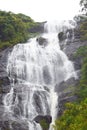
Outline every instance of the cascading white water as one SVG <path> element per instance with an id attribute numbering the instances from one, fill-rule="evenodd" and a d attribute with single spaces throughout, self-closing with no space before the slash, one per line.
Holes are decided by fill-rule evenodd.
<path id="1" fill-rule="evenodd" d="M 46 38 L 47 41 L 47 45 L 39 45 L 36 39 L 37 38 L 34 38 L 30 39 L 28 43 L 20 44 L 14 46 L 13 51 L 9 55 L 8 59 L 7 70 L 9 77 L 11 81 L 11 89 L 9 93 L 5 96 L 4 101 L 5 111 L 9 112 L 13 116 L 16 118 L 24 119 L 28 121 L 29 125 L 29 130 L 41 130 L 41 129 L 40 125 L 34 122 L 33 119 L 38 115 L 51 115 L 52 117 L 52 124 L 53 124 L 56 118 L 56 114 L 58 110 L 56 109 L 58 105 L 58 94 L 54 91 L 55 87 L 55 85 L 61 83 L 59 82 L 64 81 L 71 77 L 75 77 L 76 75 L 74 71 L 73 65 L 68 59 L 64 52 L 60 50 L 59 42 L 57 37 L 58 33 L 62 28 L 64 30 L 66 26 L 61 27 L 57 24 L 53 23 L 55 25 L 47 23 L 45 26 L 45 31 L 47 32 L 43 34 L 42 37 Z M 51 126 L 50 129 L 52 129 Z"/>

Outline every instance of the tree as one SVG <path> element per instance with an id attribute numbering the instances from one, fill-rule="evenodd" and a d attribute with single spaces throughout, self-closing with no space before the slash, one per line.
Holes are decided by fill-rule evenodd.
<path id="1" fill-rule="evenodd" d="M 35 32 L 31 32 L 30 29 L 33 30 L 31 29 L 37 27 L 41 24 L 39 24 L 33 21 L 30 17 L 23 14 L 15 14 L 11 12 L 0 11 L 0 48 L 4 48 L 3 49 L 9 46 L 12 46 L 18 43 L 22 43 L 27 41 L 32 35 L 35 35 Z"/>

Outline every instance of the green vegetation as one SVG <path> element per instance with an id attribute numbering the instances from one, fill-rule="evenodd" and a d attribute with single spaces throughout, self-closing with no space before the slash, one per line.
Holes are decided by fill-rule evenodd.
<path id="1" fill-rule="evenodd" d="M 81 39 L 82 41 L 86 41 L 87 39 L 87 19 L 85 20 L 83 20 L 85 21 L 81 23 L 80 28 L 80 33 Z"/>
<path id="2" fill-rule="evenodd" d="M 45 119 L 42 119 L 40 122 L 40 124 L 43 130 L 48 130 L 49 126 L 49 125 Z"/>
<path id="3" fill-rule="evenodd" d="M 80 47 L 77 52 L 78 57 L 79 56 L 82 56 L 83 60 L 83 63 L 81 71 L 81 76 L 82 74 L 80 82 L 78 89 L 79 87 L 78 95 L 81 101 L 82 100 L 86 98 L 87 98 L 87 56 L 86 58 L 87 54 L 87 46 L 82 46 L 84 47 Z"/>
<path id="4" fill-rule="evenodd" d="M 83 15 L 78 15 L 80 16 L 75 17 L 76 21 L 79 21 L 80 25 L 80 30 L 79 28 L 80 34 L 81 39 L 79 40 L 86 41 L 87 41 L 87 0 L 80 0 L 81 12 L 82 10 Z"/>
<path id="5" fill-rule="evenodd" d="M 81 104 L 73 103 L 67 103 L 66 106 L 66 110 L 63 115 L 59 120 L 56 120 L 54 128 L 56 130 L 87 130 L 87 98 L 81 102 L 79 103 Z"/>
<path id="6" fill-rule="evenodd" d="M 11 12 L 0 11 L 0 48 L 5 48 L 9 46 L 13 46 L 15 44 L 25 42 L 29 39 L 28 38 L 32 37 L 33 34 L 36 35 L 36 31 L 34 34 L 31 30 L 35 27 L 39 26 L 39 23 L 34 22 L 31 18 L 22 14 L 15 14 Z"/>

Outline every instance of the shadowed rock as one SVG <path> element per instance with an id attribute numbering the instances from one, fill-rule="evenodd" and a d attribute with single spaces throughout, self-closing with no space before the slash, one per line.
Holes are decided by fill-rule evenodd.
<path id="1" fill-rule="evenodd" d="M 44 115 L 46 116 L 40 115 L 36 116 L 34 119 L 37 123 L 41 123 L 39 122 L 44 119 L 45 121 L 46 119 L 46 121 L 49 125 L 52 121 L 52 117 L 49 115 Z"/>
<path id="2" fill-rule="evenodd" d="M 58 32 L 58 38 L 61 43 L 63 41 L 67 38 L 65 33 L 64 32 L 60 32 L 59 34 Z"/>
<path id="3" fill-rule="evenodd" d="M 55 86 L 55 90 L 58 94 L 59 95 L 58 100 L 58 108 L 59 106 L 58 113 L 58 117 L 59 115 L 60 117 L 65 109 L 65 105 L 64 107 L 65 103 L 69 102 L 73 102 L 77 100 L 77 97 L 75 93 L 76 87 L 77 85 L 78 87 L 79 79 L 75 80 L 77 79 L 71 78 L 66 81 L 61 82 L 60 84 Z"/>
<path id="4" fill-rule="evenodd" d="M 42 115 L 38 115 L 38 116 L 34 118 L 34 120 L 35 122 L 40 124 L 43 130 L 49 130 L 50 123 L 52 122 L 52 117 L 49 115 L 44 116 Z"/>
<path id="5" fill-rule="evenodd" d="M 40 45 L 45 47 L 47 44 L 47 39 L 46 39 L 42 37 L 39 37 L 36 39 L 39 44 Z"/>

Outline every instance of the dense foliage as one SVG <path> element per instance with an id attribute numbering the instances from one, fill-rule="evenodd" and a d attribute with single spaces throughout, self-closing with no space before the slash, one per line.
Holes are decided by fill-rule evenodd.
<path id="1" fill-rule="evenodd" d="M 48 130 L 49 129 L 49 125 L 45 119 L 44 119 L 40 121 L 40 124 L 43 130 Z"/>
<path id="2" fill-rule="evenodd" d="M 87 130 L 87 98 L 81 102 L 79 103 L 81 104 L 71 103 L 67 103 L 66 105 L 66 109 L 67 109 L 64 113 L 62 117 L 58 120 L 56 120 L 54 128 L 56 129 L 54 130 Z"/>
<path id="3" fill-rule="evenodd" d="M 11 12 L 0 11 L 0 48 L 5 48 L 5 47 L 13 45 L 20 42 L 20 43 L 23 42 L 27 41 L 28 38 L 31 37 L 31 32 L 28 30 L 34 27 L 38 26 L 38 23 L 36 23 L 29 17 L 22 14 L 15 14 Z"/>
<path id="4" fill-rule="evenodd" d="M 80 29 L 80 36 L 82 41 L 86 41 L 87 39 L 87 19 L 86 17 L 82 23 L 81 22 Z"/>

